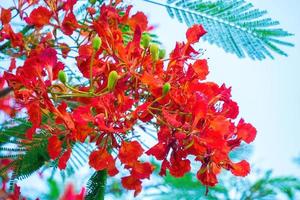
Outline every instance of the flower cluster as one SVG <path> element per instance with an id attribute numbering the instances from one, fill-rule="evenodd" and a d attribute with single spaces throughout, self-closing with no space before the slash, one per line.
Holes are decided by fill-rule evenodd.
<path id="1" fill-rule="evenodd" d="M 120 167 L 115 162 L 120 162 L 124 169 L 128 170 L 129 175 L 122 178 L 122 185 L 129 190 L 134 190 L 136 196 L 142 189 L 142 179 L 149 178 L 154 168 L 149 162 L 145 162 L 140 157 L 144 155 L 152 155 L 158 160 L 162 161 L 160 175 L 165 175 L 167 170 L 175 177 L 181 177 L 191 170 L 191 157 L 200 162 L 197 177 L 201 183 L 207 186 L 217 185 L 217 176 L 223 168 L 238 176 L 246 176 L 251 168 L 246 160 L 235 163 L 230 160 L 229 153 L 243 142 L 249 143 L 253 141 L 256 135 L 256 129 L 242 119 L 237 124 L 238 104 L 231 99 L 230 88 L 211 82 L 205 81 L 208 71 L 207 60 L 198 58 L 202 53 L 192 48 L 206 32 L 201 25 L 195 25 L 188 29 L 186 35 L 187 41 L 177 43 L 169 58 L 165 58 L 165 51 L 152 41 L 148 33 L 152 28 L 148 23 L 147 18 L 141 11 L 131 15 L 131 5 L 124 9 L 119 5 L 120 1 L 112 2 L 108 5 L 94 6 L 88 7 L 86 11 L 89 20 L 77 21 L 73 9 L 77 1 L 47 0 L 45 5 L 40 5 L 38 1 L 19 1 L 19 5 L 15 8 L 28 27 L 35 30 L 29 35 L 14 32 L 10 25 L 11 11 L 2 9 L 1 16 L 2 28 L 0 32 L 0 41 L 10 41 L 12 47 L 16 49 L 15 57 L 26 56 L 25 62 L 20 66 L 15 65 L 4 73 L 4 78 L 13 90 L 15 100 L 19 106 L 27 109 L 28 119 L 33 126 L 26 131 L 26 138 L 31 139 L 42 130 L 49 132 L 48 151 L 50 159 L 57 159 L 59 169 L 65 169 L 72 152 L 72 145 L 77 142 L 87 142 L 95 143 L 97 147 L 89 156 L 89 165 L 96 170 L 107 170 L 110 177 L 118 174 Z M 154 123 L 158 130 L 158 140 L 156 145 L 145 151 L 139 141 L 129 138 L 136 124 L 141 123 Z M 82 75 L 81 80 L 87 80 L 89 84 L 77 84 L 70 82 L 64 70 L 70 65 L 66 59 L 72 51 L 76 51 L 76 66 Z M 59 39 L 59 34 L 69 37 L 78 32 L 78 46 L 74 47 Z M 45 32 L 45 26 L 52 31 Z M 28 12 L 28 7 L 33 8 Z"/>

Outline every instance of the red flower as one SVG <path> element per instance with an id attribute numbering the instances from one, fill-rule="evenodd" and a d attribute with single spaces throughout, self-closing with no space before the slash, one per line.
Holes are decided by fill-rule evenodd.
<path id="1" fill-rule="evenodd" d="M 62 30 L 64 34 L 68 35 L 72 35 L 75 29 L 76 30 L 79 26 L 79 25 L 74 14 L 71 12 L 67 15 L 66 15 L 62 23 L 62 27 L 61 31 Z"/>
<path id="2" fill-rule="evenodd" d="M 8 24 L 10 22 L 11 18 L 11 10 L 9 9 L 1 8 L 1 21 L 3 25 Z"/>
<path id="3" fill-rule="evenodd" d="M 8 39 L 9 39 L 12 45 L 12 47 L 20 47 L 20 49 L 23 49 L 24 46 L 23 35 L 21 32 L 17 33 L 14 32 L 11 27 L 10 24 L 5 24 L 3 28 L 3 32 L 5 33 L 3 38 Z M 1 41 L 2 39 L 2 38 L 0 39 Z M 0 34 L 1 36 L 1 31 Z"/>
<path id="4" fill-rule="evenodd" d="M 123 177 L 121 180 L 123 187 L 129 190 L 135 190 L 134 195 L 135 196 L 136 196 L 140 193 L 142 189 L 142 185 L 140 184 L 142 184 L 141 180 L 138 179 L 132 176 L 126 176 L 128 177 Z"/>
<path id="5" fill-rule="evenodd" d="M 175 177 L 181 177 L 185 175 L 185 174 L 191 170 L 190 161 L 186 159 L 178 158 L 177 158 L 176 155 L 172 156 L 169 168 L 170 172 L 171 175 Z"/>
<path id="6" fill-rule="evenodd" d="M 216 174 L 218 174 L 206 169 L 201 168 L 197 173 L 197 177 L 203 185 L 210 186 L 215 186 L 218 182 Z"/>
<path id="7" fill-rule="evenodd" d="M 37 8 L 36 8 L 30 13 L 29 17 L 25 18 L 25 20 L 28 24 L 36 26 L 37 28 L 41 28 L 45 25 L 49 24 L 50 20 L 50 19 L 52 16 L 52 12 L 50 11 L 46 8 L 42 6 L 41 6 Z"/>
<path id="8" fill-rule="evenodd" d="M 82 188 L 80 193 L 78 194 L 75 193 L 74 188 L 72 184 L 69 184 L 66 188 L 63 195 L 59 200 L 84 200 L 85 188 Z"/>
<path id="9" fill-rule="evenodd" d="M 206 32 L 202 26 L 203 25 L 194 24 L 196 25 L 194 25 L 188 29 L 186 33 L 186 37 L 189 43 L 193 44 L 194 43 L 198 42 L 200 38 L 201 37 L 206 34 Z"/>
<path id="10" fill-rule="evenodd" d="M 52 136 L 48 139 L 48 153 L 51 159 L 55 159 L 58 158 L 62 150 L 62 144 L 61 139 L 60 141 L 57 135 L 54 135 Z"/>
<path id="11" fill-rule="evenodd" d="M 141 12 L 131 15 L 129 6 L 126 10 L 117 6 L 122 0 L 115 1 L 109 5 L 103 4 L 100 9 L 88 8 L 89 20 L 85 20 L 79 25 L 72 11 L 77 0 L 66 0 L 62 1 L 47 1 L 47 7 L 40 7 L 33 9 L 32 2 L 26 2 L 32 11 L 29 15 L 21 2 L 18 8 L 21 18 L 25 15 L 30 17 L 25 18 L 27 24 L 37 27 L 33 34 L 14 33 L 10 24 L 10 10 L 1 9 L 2 30 L 0 31 L 1 41 L 8 40 L 13 47 L 19 47 L 11 52 L 15 58 L 25 57 L 24 65 L 16 67 L 16 62 L 12 60 L 9 72 L 5 72 L 4 77 L 9 87 L 13 89 L 15 100 L 20 108 L 27 108 L 28 118 L 32 125 L 25 135 L 31 139 L 37 130 L 45 130 L 53 135 L 49 139 L 47 148 L 50 158 L 58 160 L 58 168 L 65 169 L 70 158 L 73 144 L 79 141 L 85 142 L 87 138 L 99 148 L 89 155 L 89 164 L 96 170 L 107 170 L 110 176 L 117 174 L 116 159 L 120 160 L 122 168 L 128 170 L 129 175 L 122 178 L 122 184 L 126 189 L 135 190 L 135 196 L 142 190 L 142 179 L 149 178 L 154 169 L 150 163 L 139 161 L 144 152 L 140 143 L 131 139 L 131 134 L 137 125 L 144 130 L 146 124 L 155 122 L 155 127 L 159 130 L 157 134 L 158 142 L 145 153 L 161 161 L 160 175 L 166 175 L 168 169 L 171 176 L 180 177 L 191 170 L 190 155 L 202 165 L 196 176 L 201 183 L 207 186 L 215 186 L 218 181 L 217 176 L 223 168 L 230 171 L 237 176 L 246 176 L 250 170 L 249 164 L 245 161 L 234 163 L 230 160 L 229 153 L 243 142 L 251 143 L 256 135 L 256 128 L 242 120 L 237 125 L 235 120 L 239 112 L 239 107 L 231 98 L 231 88 L 205 81 L 209 72 L 206 59 L 197 59 L 201 52 L 196 51 L 193 46 L 206 32 L 201 25 L 194 25 L 188 29 L 186 35 L 187 41 L 177 43 L 169 58 L 165 60 L 161 58 L 164 53 L 159 47 L 149 46 L 149 38 L 145 37 L 145 31 L 149 30 L 147 17 Z M 60 48 L 63 58 L 71 57 L 69 50 L 78 51 L 76 71 L 80 71 L 83 76 L 76 82 L 73 78 L 66 82 L 65 74 L 59 71 L 64 69 L 64 64 L 58 58 L 57 48 Z M 62 41 L 57 33 L 63 32 L 66 37 L 72 35 L 75 30 L 79 35 L 75 48 L 57 41 Z M 74 192 L 70 186 L 62 199 L 76 199 Z M 0 100 L 0 107 L 9 113 L 9 99 Z M 101 45 L 93 45 L 95 35 L 102 39 Z M 42 28 L 50 24 L 48 33 Z M 0 88 L 4 86 L 5 81 L 0 79 Z M 49 21 L 53 18 L 53 24 Z"/>
<path id="12" fill-rule="evenodd" d="M 110 176 L 113 176 L 117 174 L 118 172 L 118 171 L 115 166 L 115 161 L 111 155 L 105 150 L 107 149 L 100 149 L 96 151 L 94 151 L 92 152 L 89 157 L 89 165 L 98 171 L 101 170 L 107 169 Z"/>
<path id="13" fill-rule="evenodd" d="M 127 142 L 123 141 L 121 145 L 121 147 L 119 151 L 119 155 L 118 156 L 122 163 L 127 164 L 131 163 L 136 162 L 139 157 L 141 156 L 144 151 L 140 144 L 136 141 Z"/>

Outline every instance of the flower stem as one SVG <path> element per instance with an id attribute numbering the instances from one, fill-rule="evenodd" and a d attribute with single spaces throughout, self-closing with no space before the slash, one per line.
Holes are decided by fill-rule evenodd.
<path id="1" fill-rule="evenodd" d="M 94 51 L 93 49 L 92 58 L 91 56 L 90 71 L 90 92 L 94 92 L 93 79 L 93 66 L 96 53 L 95 49 Z"/>

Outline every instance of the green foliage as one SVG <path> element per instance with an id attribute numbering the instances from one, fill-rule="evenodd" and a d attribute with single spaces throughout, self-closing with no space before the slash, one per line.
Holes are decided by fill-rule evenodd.
<path id="1" fill-rule="evenodd" d="M 200 184 L 193 173 L 189 173 L 181 178 L 174 178 L 168 174 L 155 185 L 147 186 L 143 192 L 143 197 L 147 196 L 162 200 L 172 199 L 189 200 L 193 199 L 214 200 L 222 199 L 231 200 L 239 199 L 242 200 L 263 200 L 276 199 L 279 195 L 283 196 L 284 195 L 291 200 L 295 199 L 296 193 L 300 193 L 300 182 L 299 178 L 287 176 L 273 177 L 271 171 L 267 171 L 262 177 L 253 182 L 248 179 L 228 179 L 225 173 L 221 175 L 220 183 L 215 187 L 209 188 L 209 193 L 205 196 L 206 188 Z"/>
<path id="2" fill-rule="evenodd" d="M 32 140 L 28 140 L 25 136 L 26 131 L 31 127 L 31 123 L 29 123 L 26 119 L 22 119 L 15 118 L 1 125 L 0 134 L 0 159 L 7 158 L 13 160 L 10 164 L 0 169 L 0 176 L 4 177 L 9 174 L 8 172 L 12 169 L 13 173 L 10 179 L 10 185 L 13 186 L 16 180 L 21 180 L 27 178 L 38 170 L 43 171 L 47 169 L 52 168 L 52 178 L 57 170 L 58 160 L 50 160 L 47 149 L 48 141 L 50 134 L 43 130 L 39 130 L 37 134 L 35 134 Z M 72 145 L 72 154 L 69 161 L 66 169 L 60 172 L 63 179 L 67 176 L 70 176 L 80 169 L 87 162 L 89 151 L 85 144 L 76 143 Z M 52 120 L 44 116 L 43 118 L 43 122 Z"/>
<path id="3" fill-rule="evenodd" d="M 103 197 L 104 199 L 104 195 L 106 186 L 107 172 L 106 170 L 100 170 L 102 171 L 97 171 L 92 175 L 87 184 L 87 194 L 85 198 L 87 200 L 105 200 L 101 198 Z"/>
<path id="4" fill-rule="evenodd" d="M 17 119 L 14 121 L 19 123 L 14 126 L 3 126 L 0 132 L 0 158 L 9 158 L 13 161 L 9 165 L 0 169 L 0 174 L 3 178 L 7 173 L 7 171 L 11 169 L 13 170 L 13 174 L 10 180 L 10 185 L 12 186 L 16 180 L 21 180 L 26 178 L 39 169 L 47 162 L 50 160 L 47 150 L 47 134 L 42 131 L 31 140 L 25 139 L 25 131 L 32 126 L 27 122 L 23 119 Z"/>
<path id="5" fill-rule="evenodd" d="M 300 181 L 298 178 L 289 176 L 283 177 L 272 177 L 271 175 L 271 171 L 267 171 L 263 177 L 255 181 L 250 187 L 243 191 L 242 198 L 240 199 L 249 200 L 255 200 L 268 199 L 276 197 L 276 195 L 280 194 L 284 194 L 287 198 L 291 200 L 295 199 L 295 193 L 300 191 Z"/>
<path id="6" fill-rule="evenodd" d="M 168 189 L 164 191 L 162 190 L 156 193 L 150 194 L 152 193 L 146 194 L 148 196 L 155 195 L 157 200 L 158 199 L 164 200 L 170 199 L 191 200 L 205 199 L 209 200 L 218 199 L 227 199 L 229 198 L 228 194 L 228 190 L 222 185 L 221 184 L 215 187 L 211 188 L 209 188 L 209 191 L 207 195 L 205 195 L 207 188 L 204 186 L 196 179 L 194 174 L 190 173 L 186 174 L 185 176 L 180 178 L 176 178 L 172 176 L 168 173 L 164 178 L 162 183 L 160 184 L 159 188 L 164 188 Z"/>
<path id="7" fill-rule="evenodd" d="M 215 1 L 199 0 L 169 0 L 165 3 L 151 0 L 143 0 L 145 1 L 165 7 L 170 17 L 175 18 L 180 22 L 185 23 L 189 26 L 196 24 L 202 24 L 208 33 L 202 38 L 205 40 L 222 48 L 227 52 L 235 54 L 239 57 L 244 57 L 247 55 L 252 59 L 256 59 L 261 60 L 267 57 L 273 58 L 271 52 L 275 52 L 281 55 L 288 56 L 281 48 L 281 46 L 293 46 L 293 44 L 285 41 L 281 38 L 293 35 L 282 29 L 275 26 L 279 24 L 279 22 L 265 16 L 267 11 L 254 8 L 252 4 L 242 0 L 219 0 Z"/>

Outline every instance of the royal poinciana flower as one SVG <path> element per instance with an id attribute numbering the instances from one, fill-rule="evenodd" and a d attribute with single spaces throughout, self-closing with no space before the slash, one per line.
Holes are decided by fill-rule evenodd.
<path id="1" fill-rule="evenodd" d="M 77 142 L 92 142 L 98 147 L 89 155 L 89 165 L 96 170 L 107 170 L 109 175 L 113 176 L 124 170 L 128 171 L 129 175 L 122 177 L 121 182 L 124 187 L 135 191 L 136 196 L 142 189 L 142 179 L 149 179 L 154 169 L 150 162 L 145 162 L 146 156 L 153 156 L 161 162 L 160 175 L 164 176 L 168 170 L 173 177 L 181 177 L 191 170 L 191 164 L 194 160 L 199 163 L 197 177 L 201 183 L 207 186 L 215 186 L 218 182 L 217 176 L 223 169 L 231 171 L 234 176 L 246 176 L 250 170 L 248 161 L 233 162 L 228 155 L 243 142 L 250 143 L 256 138 L 256 128 L 242 120 L 236 121 L 239 111 L 238 104 L 231 99 L 231 88 L 205 80 L 209 72 L 207 60 L 200 57 L 201 53 L 193 47 L 207 31 L 200 25 L 195 25 L 187 30 L 185 42 L 177 42 L 168 59 L 164 57 L 164 51 L 151 41 L 148 33 L 152 28 L 148 23 L 147 17 L 141 12 L 131 14 L 131 5 L 124 9 L 119 4 L 120 0 L 106 5 L 87 7 L 88 20 L 78 21 L 73 11 L 76 1 L 47 1 L 43 6 L 37 2 L 27 5 L 33 8 L 27 13 L 27 7 L 21 2 L 18 9 L 21 15 L 26 13 L 25 22 L 35 30 L 30 36 L 14 32 L 9 24 L 10 16 L 9 11 L 2 9 L 1 20 L 3 27 L 0 40 L 8 40 L 19 52 L 15 55 L 26 57 L 25 62 L 13 70 L 5 71 L 4 77 L 8 84 L 13 89 L 15 101 L 22 107 L 27 109 L 28 119 L 33 126 L 26 131 L 26 137 L 30 140 L 41 130 L 48 132 L 48 152 L 50 159 L 57 160 L 59 169 L 65 169 L 72 152 L 73 145 Z M 157 144 L 146 150 L 137 139 L 131 139 L 134 128 L 138 123 L 154 123 L 157 129 Z M 70 67 L 70 63 L 63 59 L 67 57 L 71 49 L 77 53 L 75 67 L 82 73 L 81 80 L 88 80 L 88 84 L 70 83 L 66 74 L 62 71 L 66 66 Z M 69 46 L 68 42 L 60 40 L 57 34 L 58 30 L 66 38 L 77 32 L 80 36 L 76 47 Z M 54 31 L 46 33 L 44 27 Z"/>

